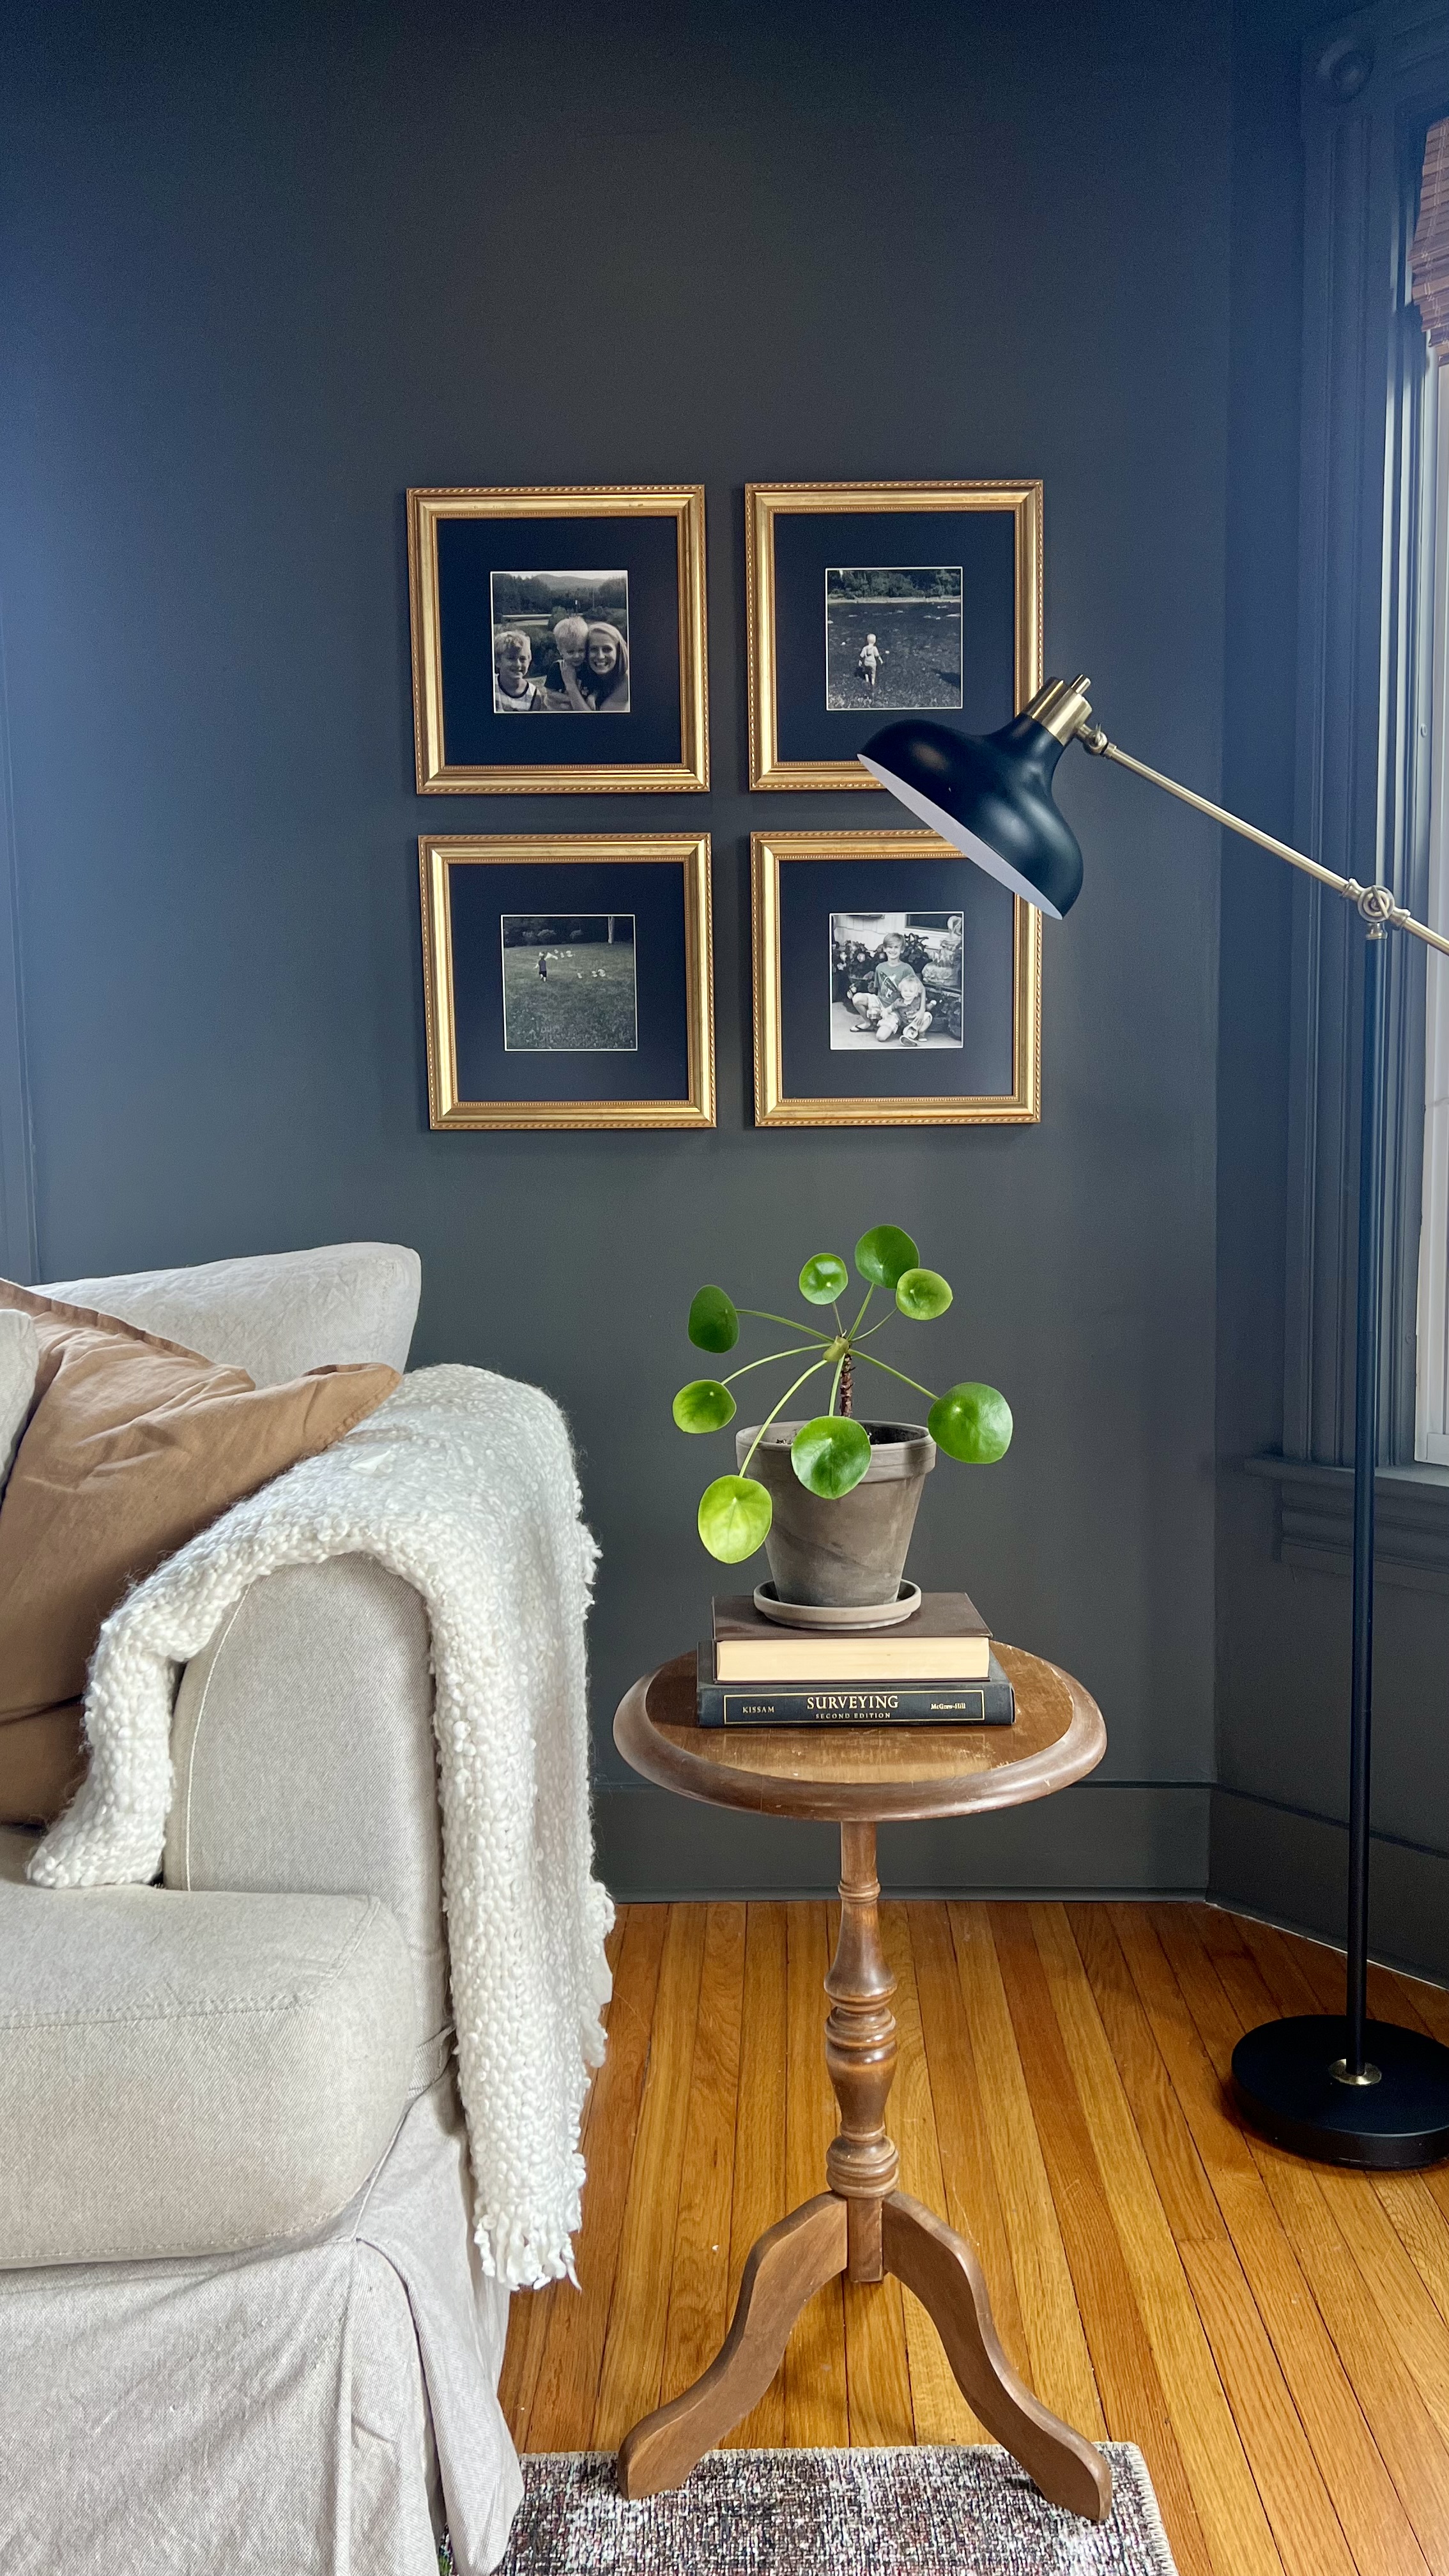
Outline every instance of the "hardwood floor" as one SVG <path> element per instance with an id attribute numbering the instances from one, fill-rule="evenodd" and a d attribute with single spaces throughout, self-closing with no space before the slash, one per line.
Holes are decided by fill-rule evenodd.
<path id="1" fill-rule="evenodd" d="M 901 2032 L 901 2065 L 889 2112 L 906 2188 L 977 2242 L 1003 2343 L 1038 2395 L 1082 2432 L 1136 2441 L 1147 2458 L 1181 2576 L 1449 2576 L 1449 2169 L 1376 2179 L 1294 2161 L 1249 2136 L 1227 2106 L 1223 2081 L 1239 2031 L 1277 2013 L 1342 2007 L 1342 1964 L 1328 1950 L 1201 1905 L 886 1903 L 882 1909 Z M 723 2340 L 746 2252 L 765 2227 L 821 2188 L 834 2107 L 820 2051 L 833 1907 L 764 1903 L 625 1907 L 615 1930 L 608 2056 L 588 2103 L 580 2283 L 514 2299 L 501 2398 L 523 2450 L 612 2449 L 638 2417 L 694 2380 Z M 923 2309 L 892 2280 L 875 2289 L 835 2282 L 806 2309 L 775 2383 L 732 2439 L 761 2447 L 982 2440 Z M 1375 1970 L 1369 2008 L 1449 2038 L 1449 1993 Z"/>

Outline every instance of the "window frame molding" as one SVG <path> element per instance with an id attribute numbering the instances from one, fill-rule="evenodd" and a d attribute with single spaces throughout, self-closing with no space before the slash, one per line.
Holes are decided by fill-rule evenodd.
<path id="1" fill-rule="evenodd" d="M 1449 108 L 1449 8 L 1385 0 L 1316 31 L 1304 47 L 1305 255 L 1296 819 L 1299 844 L 1346 876 L 1381 876 L 1401 903 L 1422 914 L 1428 883 L 1428 775 L 1423 750 L 1433 671 L 1432 584 L 1423 578 L 1425 546 L 1433 548 L 1434 375 L 1408 288 L 1406 211 L 1428 124 Z M 1293 898 L 1283 1458 L 1342 1470 L 1352 1465 L 1361 932 L 1350 906 L 1300 877 Z M 1388 1181 L 1380 1466 L 1414 1468 L 1419 1228 L 1423 1132 L 1424 965 L 1416 943 L 1394 940 L 1390 959 Z"/>

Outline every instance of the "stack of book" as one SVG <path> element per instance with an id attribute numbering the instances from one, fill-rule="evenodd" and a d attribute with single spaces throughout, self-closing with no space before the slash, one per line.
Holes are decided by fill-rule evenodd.
<path id="1" fill-rule="evenodd" d="M 1013 1689 L 991 1649 L 990 1632 L 965 1592 L 924 1593 L 912 1617 L 887 1629 L 855 1631 L 792 1629 L 763 1616 L 750 1595 L 715 1598 L 711 1633 L 698 1647 L 697 1722 L 702 1726 L 1010 1725 L 1016 1719 Z"/>

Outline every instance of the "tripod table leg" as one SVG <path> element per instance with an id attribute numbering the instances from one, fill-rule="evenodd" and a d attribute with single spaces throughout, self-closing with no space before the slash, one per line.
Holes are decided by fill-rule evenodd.
<path id="1" fill-rule="evenodd" d="M 1018 2379 L 1001 2347 L 991 2315 L 984 2276 L 975 2250 L 943 2221 L 911 2196 L 896 2190 L 884 2202 L 882 2235 L 885 2268 L 910 2288 L 932 2317 L 961 2391 L 982 2422 L 1027 2471 L 1049 2501 L 1088 2519 L 1103 2521 L 1111 2509 L 1111 2468 L 1099 2449 L 1055 2418 Z"/>
<path id="2" fill-rule="evenodd" d="M 815 2292 L 845 2269 L 847 2260 L 847 2211 L 844 2201 L 827 2192 L 800 2207 L 759 2239 L 746 2262 L 732 2326 L 718 2356 L 692 2387 L 633 2427 L 618 2453 L 618 2481 L 623 2494 L 632 2500 L 680 2485 L 702 2456 L 747 2414 L 772 2381 L 797 2316 Z"/>

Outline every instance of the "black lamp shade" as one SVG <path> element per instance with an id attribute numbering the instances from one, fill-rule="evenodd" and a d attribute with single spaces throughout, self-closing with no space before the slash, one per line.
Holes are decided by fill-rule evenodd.
<path id="1" fill-rule="evenodd" d="M 1056 918 L 1066 915 L 1082 886 L 1083 860 L 1077 840 L 1052 799 L 1052 778 L 1064 744 L 1025 712 L 988 737 L 966 736 L 940 724 L 914 718 L 890 724 L 871 737 L 859 756 L 868 770 L 911 811 L 1013 893 Z"/>

